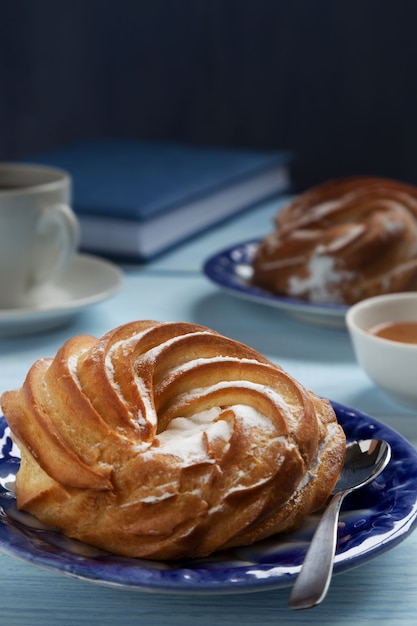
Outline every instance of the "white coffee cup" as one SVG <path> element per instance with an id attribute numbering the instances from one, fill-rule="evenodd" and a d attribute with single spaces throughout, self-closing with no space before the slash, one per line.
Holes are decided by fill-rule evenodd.
<path id="1" fill-rule="evenodd" d="M 0 309 L 28 307 L 39 304 L 40 294 L 59 274 L 71 261 L 75 255 L 79 244 L 79 223 L 70 206 L 72 189 L 71 178 L 67 172 L 48 166 L 14 163 L 0 163 Z"/>

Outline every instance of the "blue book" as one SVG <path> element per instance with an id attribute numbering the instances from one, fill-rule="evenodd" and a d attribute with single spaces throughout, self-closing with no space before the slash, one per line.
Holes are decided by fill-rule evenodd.
<path id="1" fill-rule="evenodd" d="M 197 145 L 155 141 L 119 140 L 104 139 L 77 143 L 31 158 L 30 161 L 57 166 L 67 170 L 73 178 L 73 207 L 81 224 L 81 249 L 117 258 L 146 260 L 222 221 L 264 200 L 289 189 L 291 153 L 282 151 L 274 152 L 209 147 Z"/>

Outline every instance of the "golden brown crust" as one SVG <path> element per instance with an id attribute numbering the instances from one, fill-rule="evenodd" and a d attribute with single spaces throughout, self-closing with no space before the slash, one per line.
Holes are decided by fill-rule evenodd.
<path id="1" fill-rule="evenodd" d="M 88 336 L 73 337 L 60 349 L 54 359 L 42 359 L 33 365 L 21 389 L 3 393 L 0 403 L 23 456 L 16 483 L 17 505 L 68 535 L 113 552 L 128 556 L 161 559 L 202 556 L 226 547 L 246 544 L 296 526 L 308 512 L 321 507 L 335 484 L 344 458 L 345 439 L 330 403 L 307 391 L 288 374 L 252 349 L 196 324 L 141 321 L 119 327 L 99 339 Z"/>
<path id="2" fill-rule="evenodd" d="M 417 289 L 417 187 L 382 178 L 356 177 L 325 182 L 302 194 L 276 215 L 275 230 L 260 243 L 253 260 L 254 282 L 276 293 L 312 301 L 351 304 L 364 298 L 383 293 L 403 291 L 413 291 Z"/>

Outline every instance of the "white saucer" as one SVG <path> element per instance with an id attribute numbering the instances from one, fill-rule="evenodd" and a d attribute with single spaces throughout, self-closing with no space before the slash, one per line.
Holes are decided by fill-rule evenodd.
<path id="1" fill-rule="evenodd" d="M 123 278 L 122 272 L 113 264 L 100 258 L 84 254 L 78 254 L 74 260 L 60 275 L 53 284 L 44 288 L 37 298 L 36 304 L 27 308 L 5 309 L 0 309 L 0 337 L 5 337 L 38 332 L 60 326 L 66 323 L 77 313 L 84 308 L 108 298 L 120 288 Z"/>

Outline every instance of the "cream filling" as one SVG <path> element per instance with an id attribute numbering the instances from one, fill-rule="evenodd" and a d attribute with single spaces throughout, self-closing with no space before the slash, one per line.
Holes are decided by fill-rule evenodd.
<path id="1" fill-rule="evenodd" d="M 219 439 L 228 444 L 232 435 L 232 426 L 225 420 L 217 418 L 221 412 L 220 408 L 217 407 L 198 413 L 186 418 L 180 416 L 172 420 L 165 431 L 161 432 L 156 438 L 160 446 L 152 449 L 155 453 L 174 456 L 180 464 L 186 466 L 201 462 L 215 463 L 215 460 L 208 455 L 206 441 L 210 442 Z"/>
<path id="2" fill-rule="evenodd" d="M 311 292 L 311 300 L 313 301 L 328 294 L 328 289 L 331 284 L 337 284 L 344 280 L 348 280 L 352 278 L 354 273 L 346 271 L 339 271 L 335 269 L 335 259 L 330 256 L 320 256 L 311 258 L 308 268 L 308 274 L 306 278 L 301 278 L 297 276 L 291 276 L 288 283 L 289 287 L 288 291 L 291 296 L 301 296 L 307 292 Z"/>

